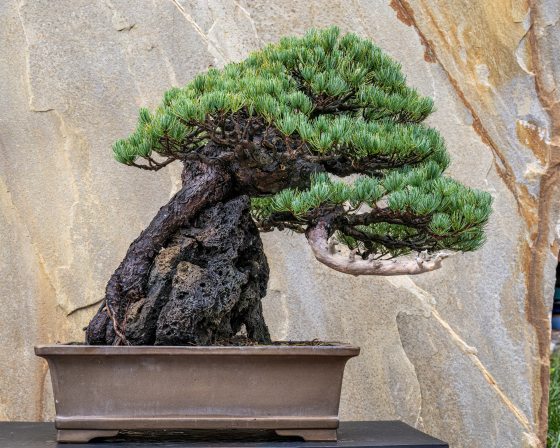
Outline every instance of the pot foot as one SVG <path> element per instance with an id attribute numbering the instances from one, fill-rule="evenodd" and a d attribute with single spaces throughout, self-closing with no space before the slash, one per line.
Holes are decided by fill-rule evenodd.
<path id="1" fill-rule="evenodd" d="M 113 437 L 118 434 L 118 430 L 57 430 L 57 442 L 66 443 L 86 443 L 94 438 L 101 437 Z"/>
<path id="2" fill-rule="evenodd" d="M 275 431 L 277 435 L 282 436 L 295 436 L 303 438 L 306 441 L 337 441 L 337 429 L 276 429 Z"/>

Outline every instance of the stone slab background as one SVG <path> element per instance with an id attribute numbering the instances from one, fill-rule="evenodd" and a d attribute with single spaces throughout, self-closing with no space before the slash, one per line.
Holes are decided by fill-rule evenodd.
<path id="1" fill-rule="evenodd" d="M 548 377 L 549 319 L 560 229 L 559 192 L 560 95 L 557 86 L 560 68 L 560 4 L 554 0 L 395 0 L 389 1 L 249 0 L 2 0 L 0 10 L 0 420 L 40 420 L 54 417 L 47 365 L 33 356 L 33 344 L 80 340 L 108 279 L 132 241 L 177 188 L 179 167 L 173 165 L 155 175 L 114 163 L 110 143 L 132 131 L 139 106 L 155 107 L 166 88 L 186 83 L 199 71 L 245 57 L 251 51 L 286 34 L 301 34 L 308 28 L 334 24 L 372 39 L 401 62 L 411 84 L 434 98 L 438 109 L 429 122 L 443 133 L 453 158 L 450 174 L 466 184 L 489 191 L 495 197 L 495 210 L 488 228 L 489 239 L 482 251 L 449 259 L 442 270 L 417 277 L 352 278 L 315 263 L 301 236 L 274 233 L 263 235 L 272 270 L 265 311 L 273 336 L 278 339 L 336 339 L 361 345 L 363 354 L 348 365 L 341 408 L 342 419 L 400 419 L 450 443 L 452 447 L 538 447 L 545 438 Z"/>

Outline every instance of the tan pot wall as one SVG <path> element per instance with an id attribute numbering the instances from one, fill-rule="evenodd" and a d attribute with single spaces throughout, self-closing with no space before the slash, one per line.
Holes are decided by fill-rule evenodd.
<path id="1" fill-rule="evenodd" d="M 132 131 L 139 106 L 155 107 L 166 88 L 186 83 L 199 71 L 245 57 L 252 50 L 289 33 L 302 34 L 308 27 L 334 24 L 372 39 L 401 62 L 411 84 L 435 99 L 438 109 L 429 122 L 443 133 L 453 158 L 450 174 L 466 184 L 489 191 L 495 197 L 495 210 L 488 228 L 488 241 L 482 251 L 449 259 L 442 270 L 419 277 L 355 278 L 339 274 L 315 262 L 302 236 L 276 233 L 263 235 L 272 273 L 264 310 L 275 339 L 336 339 L 362 346 L 362 355 L 348 365 L 341 410 L 342 419 L 400 419 L 450 443 L 452 447 L 536 447 L 546 430 L 549 323 L 560 223 L 558 180 L 560 113 L 560 90 L 556 88 L 560 67 L 559 8 L 555 0 L 530 3 L 523 0 L 378 1 L 149 0 L 6 0 L 0 3 L 0 274 L 0 420 L 52 419 L 53 409 L 46 364 L 33 355 L 33 344 L 82 339 L 82 328 L 93 313 L 107 280 L 131 242 L 178 187 L 178 165 L 154 174 L 122 166 L 112 160 L 110 143 Z"/>

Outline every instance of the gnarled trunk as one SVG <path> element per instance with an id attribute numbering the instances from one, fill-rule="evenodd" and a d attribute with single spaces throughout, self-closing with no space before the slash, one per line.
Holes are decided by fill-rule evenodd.
<path id="1" fill-rule="evenodd" d="M 258 231 L 250 215 L 250 205 L 248 196 L 233 196 L 230 176 L 220 168 L 199 163 L 190 163 L 183 172 L 183 187 L 158 213 L 151 223 L 131 245 L 124 259 L 109 281 L 104 302 L 86 330 L 86 342 L 90 344 L 178 345 L 185 344 L 204 345 L 232 337 L 245 326 L 248 337 L 260 342 L 271 342 L 262 314 L 261 299 L 265 294 L 268 278 L 268 267 Z"/>

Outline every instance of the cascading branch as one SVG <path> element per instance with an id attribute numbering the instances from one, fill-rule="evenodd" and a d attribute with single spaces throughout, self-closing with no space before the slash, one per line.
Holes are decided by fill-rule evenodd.
<path id="1" fill-rule="evenodd" d="M 161 104 L 154 112 L 141 108 L 136 130 L 127 138 L 116 142 L 112 148 L 118 162 L 148 170 L 158 170 L 175 160 L 183 162 L 183 187 L 158 214 L 132 245 L 108 284 L 103 305 L 87 329 L 88 343 L 145 344 L 204 343 L 235 334 L 243 323 L 254 340 L 270 341 L 259 300 L 266 292 L 268 269 L 254 221 L 261 231 L 289 229 L 305 234 L 317 259 L 335 270 L 356 275 L 418 274 L 439 268 L 448 251 L 474 251 L 484 243 L 484 227 L 491 211 L 491 195 L 466 187 L 442 174 L 450 162 L 441 134 L 422 123 L 434 109 L 433 101 L 407 85 L 399 65 L 368 40 L 349 34 L 341 35 L 336 27 L 311 31 L 302 37 L 287 37 L 250 55 L 246 60 L 201 74 L 185 86 L 167 91 Z M 219 251 L 208 220 L 213 218 L 230 236 L 222 235 Z M 346 255 L 336 249 L 337 244 L 347 246 Z M 231 216 L 217 216 L 220 210 L 230 210 Z M 226 306 L 223 291 L 229 291 Z M 251 216 L 247 209 L 251 197 Z"/>
<path id="2" fill-rule="evenodd" d="M 430 254 L 445 250 L 463 251 L 475 251 L 485 242 L 483 229 L 491 209 L 491 199 L 488 194 L 468 188 L 441 175 L 441 169 L 433 163 L 427 163 L 420 167 L 400 169 L 379 177 L 360 177 L 351 184 L 332 180 L 323 173 L 313 176 L 310 188 L 302 191 L 287 189 L 271 197 L 253 199 L 253 214 L 265 230 L 275 227 L 292 229 L 301 232 L 305 230 L 318 260 L 339 271 L 357 275 L 370 274 L 383 275 L 416 274 L 439 268 L 441 260 L 446 257 L 447 253 L 438 253 L 434 258 Z M 335 243 L 342 243 L 352 250 L 346 261 L 335 254 Z M 394 258 L 415 251 L 418 255 L 415 261 L 397 262 Z M 334 230 L 334 239 L 327 243 Z M 366 262 L 358 262 L 357 255 Z"/>

